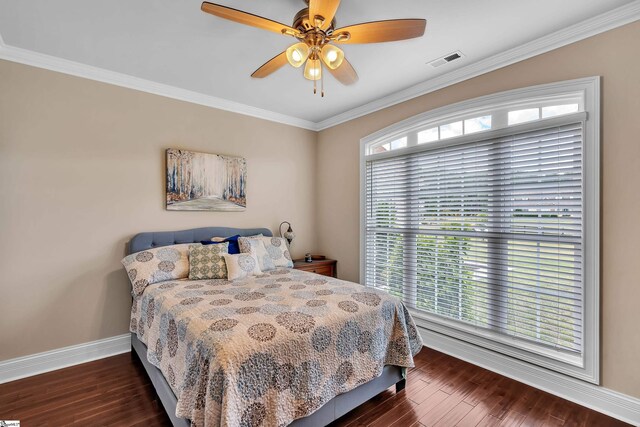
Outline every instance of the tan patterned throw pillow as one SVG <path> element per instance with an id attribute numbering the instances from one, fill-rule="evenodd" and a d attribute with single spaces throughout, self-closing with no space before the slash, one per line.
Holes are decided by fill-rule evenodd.
<path id="1" fill-rule="evenodd" d="M 188 276 L 190 280 L 215 279 L 227 279 L 227 270 L 225 262 L 222 256 L 228 253 L 228 242 L 223 243 L 210 245 L 193 245 L 189 247 L 189 274 Z"/>
<path id="2" fill-rule="evenodd" d="M 262 274 L 257 257 L 254 253 L 242 253 L 238 254 L 222 254 L 226 263 L 228 274 L 228 280 L 234 280 L 244 278 L 249 276 Z"/>
<path id="3" fill-rule="evenodd" d="M 188 259 L 189 249 L 193 244 L 181 244 L 177 245 L 165 246 L 146 250 L 126 256 L 121 262 L 126 270 L 133 287 L 132 294 L 135 296 L 141 295 L 147 285 L 163 281 L 187 278 L 189 274 L 189 263 Z"/>

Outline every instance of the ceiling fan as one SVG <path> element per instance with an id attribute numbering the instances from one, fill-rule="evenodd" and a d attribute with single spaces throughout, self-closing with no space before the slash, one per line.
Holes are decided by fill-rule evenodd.
<path id="1" fill-rule="evenodd" d="M 207 2 L 202 3 L 200 10 L 222 18 L 296 38 L 297 42 L 259 67 L 251 76 L 255 78 L 264 78 L 288 63 L 297 68 L 304 66 L 304 77 L 314 82 L 314 95 L 316 91 L 316 81 L 321 80 L 321 95 L 324 96 L 323 83 L 323 65 L 341 83 L 347 85 L 355 83 L 359 76 L 344 55 L 343 51 L 333 44 L 353 44 L 374 43 L 403 40 L 423 36 L 427 21 L 423 19 L 399 19 L 368 22 L 335 29 L 335 15 L 341 0 L 304 0 L 309 5 L 296 14 L 290 26 L 259 16 L 228 7 Z"/>

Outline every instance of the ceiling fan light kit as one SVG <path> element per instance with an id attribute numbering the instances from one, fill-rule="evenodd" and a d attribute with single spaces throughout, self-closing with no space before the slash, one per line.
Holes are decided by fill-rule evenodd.
<path id="1" fill-rule="evenodd" d="M 345 57 L 344 52 L 332 43 L 342 44 L 373 43 L 404 40 L 423 36 L 426 26 L 426 19 L 398 19 L 363 23 L 335 29 L 335 15 L 341 0 L 307 0 L 308 6 L 297 13 L 291 26 L 232 8 L 207 2 L 202 3 L 201 10 L 219 17 L 243 24 L 293 37 L 299 41 L 277 55 L 257 69 L 251 76 L 255 78 L 264 78 L 288 63 L 298 69 L 305 63 L 303 76 L 314 83 L 314 95 L 316 91 L 316 83 L 319 79 L 323 87 L 323 66 L 341 83 L 347 85 L 354 84 L 359 78 L 353 67 Z M 324 96 L 323 88 L 320 96 Z"/>
<path id="2" fill-rule="evenodd" d="M 342 63 L 344 59 L 344 52 L 339 48 L 330 44 L 327 44 L 322 47 L 321 56 L 323 61 L 327 67 L 333 70 L 337 69 Z"/>
<path id="3" fill-rule="evenodd" d="M 304 43 L 300 42 L 292 45 L 286 50 L 286 54 L 288 62 L 294 67 L 297 68 L 301 67 L 307 59 L 309 55 L 309 47 Z"/>
<path id="4" fill-rule="evenodd" d="M 316 59 L 308 59 L 304 71 L 304 77 L 309 80 L 315 81 L 316 80 L 320 80 L 322 76 L 322 68 L 320 62 L 320 60 Z"/>

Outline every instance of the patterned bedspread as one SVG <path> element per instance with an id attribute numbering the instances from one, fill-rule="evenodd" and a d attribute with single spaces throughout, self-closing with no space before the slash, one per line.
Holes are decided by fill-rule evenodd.
<path id="1" fill-rule="evenodd" d="M 413 367 L 413 356 L 420 350 L 422 343 L 411 317 L 402 303 L 390 295 L 357 284 L 297 270 L 284 269 L 232 282 L 227 280 L 169 281 L 151 285 L 133 302 L 130 328 L 148 348 L 148 360 L 162 371 L 178 398 L 177 416 L 191 419 L 194 426 L 283 426 L 312 413 L 332 398 L 380 375 L 384 365 Z"/>

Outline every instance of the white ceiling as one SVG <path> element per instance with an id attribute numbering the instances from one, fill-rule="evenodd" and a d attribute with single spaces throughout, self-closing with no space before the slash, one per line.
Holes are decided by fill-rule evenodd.
<path id="1" fill-rule="evenodd" d="M 337 27 L 368 21 L 398 18 L 427 18 L 427 30 L 423 38 L 406 41 L 367 45 L 344 45 L 343 49 L 361 78 L 354 86 L 342 86 L 328 74 L 325 79 L 325 97 L 313 96 L 312 83 L 302 78 L 302 70 L 287 66 L 265 79 L 251 79 L 250 74 L 263 63 L 286 48 L 294 39 L 221 19 L 200 11 L 200 0 L 119 0 L 101 1 L 79 0 L 1 0 L 0 5 L 0 33 L 5 44 L 101 68 L 315 122 L 323 120 L 419 83 L 424 82 L 626 4 L 633 0 L 520 0 L 446 0 L 343 0 L 337 14 Z M 222 4 L 289 24 L 296 12 L 305 6 L 303 0 L 218 0 Z M 433 69 L 427 62 L 456 50 L 463 51 L 464 59 Z"/>

